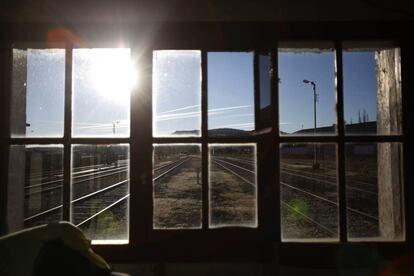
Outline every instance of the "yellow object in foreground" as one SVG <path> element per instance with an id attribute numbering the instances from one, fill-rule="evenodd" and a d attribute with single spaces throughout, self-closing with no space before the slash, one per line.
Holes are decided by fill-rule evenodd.
<path id="1" fill-rule="evenodd" d="M 34 263 L 43 245 L 48 242 L 53 241 L 59 241 L 65 246 L 75 251 L 87 259 L 91 265 L 100 269 L 109 271 L 110 267 L 104 259 L 92 251 L 90 245 L 90 241 L 86 239 L 83 233 L 73 225 L 67 222 L 61 222 L 59 223 L 51 224 L 39 226 L 23 230 L 0 238 L 0 275 L 5 276 L 22 276 L 31 275 Z"/>

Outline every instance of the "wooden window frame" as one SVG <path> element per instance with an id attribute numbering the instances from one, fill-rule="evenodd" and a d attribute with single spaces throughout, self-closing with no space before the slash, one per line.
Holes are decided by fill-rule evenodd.
<path id="1" fill-rule="evenodd" d="M 130 243 L 126 245 L 94 245 L 94 249 L 112 262 L 207 261 L 267 261 L 277 259 L 279 263 L 287 265 L 320 266 L 335 266 L 335 258 L 344 250 L 360 250 L 366 248 L 380 252 L 391 258 L 408 251 L 414 241 L 414 214 L 409 207 L 409 200 L 405 201 L 405 226 L 406 240 L 402 242 L 346 242 L 345 167 L 344 145 L 348 142 L 402 142 L 403 148 L 404 196 L 407 200 L 414 191 L 412 185 L 413 173 L 410 167 L 414 154 L 412 125 L 414 125 L 413 96 L 414 82 L 412 77 L 414 68 L 413 42 L 410 42 L 410 24 L 406 22 L 302 22 L 226 23 L 218 22 L 164 23 L 155 31 L 157 23 L 133 23 L 129 24 L 87 23 L 74 22 L 72 28 L 78 30 L 79 36 L 84 37 L 89 49 L 92 44 L 103 49 L 112 43 L 123 39 L 124 47 L 131 47 L 131 55 L 142 65 L 140 82 L 131 97 L 131 138 L 71 138 L 71 99 L 71 63 L 66 63 L 65 106 L 64 138 L 9 138 L 9 109 L 12 56 L 12 45 L 19 41 L 42 41 L 54 24 L 45 23 L 29 24 L 19 23 L 1 24 L 1 96 L 2 111 L 0 125 L 1 138 L 0 233 L 5 234 L 7 199 L 8 146 L 12 144 L 64 144 L 64 198 L 63 219 L 69 218 L 70 203 L 70 145 L 78 144 L 130 143 Z M 270 51 L 271 61 L 272 132 L 248 138 L 236 137 L 206 137 L 207 87 L 206 78 L 202 78 L 202 136 L 198 138 L 152 138 L 152 50 L 176 50 L 202 50 L 202 75 L 207 74 L 206 53 L 210 51 L 255 51 L 254 71 L 256 83 L 257 73 L 257 53 Z M 152 143 L 201 143 L 202 144 L 203 182 L 206 183 L 207 143 L 234 143 L 257 142 L 258 181 L 258 217 L 259 225 L 257 229 L 239 228 L 208 229 L 205 215 L 207 211 L 203 208 L 203 230 L 152 230 Z M 340 241 L 336 243 L 282 243 L 280 238 L 279 144 L 291 142 L 331 142 L 337 145 L 338 175 L 340 214 Z M 334 41 L 337 66 L 337 121 L 338 131 L 336 136 L 298 137 L 279 136 L 278 115 L 277 56 L 278 42 L 286 40 L 299 41 Z M 396 41 L 401 50 L 403 135 L 345 136 L 343 125 L 342 43 L 344 41 L 378 41 L 389 40 Z M 67 45 L 66 60 L 71 59 L 73 45 Z M 203 207 L 206 203 L 206 184 L 203 184 Z M 255 83 L 255 96 L 259 92 Z"/>

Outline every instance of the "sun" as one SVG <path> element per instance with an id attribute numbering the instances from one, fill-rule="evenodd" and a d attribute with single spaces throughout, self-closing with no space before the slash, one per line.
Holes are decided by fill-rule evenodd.
<path id="1" fill-rule="evenodd" d="M 130 49 L 120 48 L 114 49 L 100 49 L 94 52 L 94 61 L 92 67 L 92 78 L 94 87 L 101 96 L 107 100 L 119 103 L 129 102 L 131 91 L 137 80 L 137 73 L 131 60 L 130 53 Z"/>

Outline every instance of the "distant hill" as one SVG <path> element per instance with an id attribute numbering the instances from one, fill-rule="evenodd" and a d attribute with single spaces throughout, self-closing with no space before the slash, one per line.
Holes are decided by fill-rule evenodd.
<path id="1" fill-rule="evenodd" d="M 251 136 L 255 131 L 247 131 L 239 129 L 227 128 L 219 128 L 217 129 L 212 129 L 208 130 L 209 137 L 229 137 L 233 136 L 240 137 L 244 137 Z M 345 127 L 347 134 L 371 134 L 376 133 L 376 121 L 370 121 L 372 122 L 367 122 L 351 124 L 347 124 Z M 328 134 L 329 135 L 336 133 L 336 124 L 329 126 L 320 127 L 316 129 L 316 133 L 320 135 Z M 197 130 L 178 130 L 171 134 L 174 136 L 199 136 L 201 131 Z M 280 131 L 281 135 L 314 135 L 314 128 L 309 128 L 307 129 L 302 129 L 295 132 L 291 133 Z"/>
<path id="2" fill-rule="evenodd" d="M 220 128 L 218 129 L 212 129 L 208 130 L 208 132 L 209 136 L 214 137 L 236 136 L 240 137 L 241 136 L 250 136 L 252 133 L 252 131 L 247 131 L 238 129 L 226 128 Z M 197 130 L 179 130 L 172 133 L 172 135 L 177 136 L 198 136 L 201 132 Z"/>
<path id="3" fill-rule="evenodd" d="M 377 130 L 376 123 L 376 121 L 372 121 L 370 122 L 365 122 L 350 124 L 346 124 L 345 126 L 345 130 L 347 134 L 375 134 Z M 327 134 L 334 134 L 336 131 L 336 126 L 334 123 L 334 125 L 322 127 L 318 127 L 315 132 L 320 135 Z M 314 133 L 314 128 L 310 128 L 306 129 L 302 129 L 295 132 L 291 133 L 291 135 L 313 135 Z"/>
<path id="4" fill-rule="evenodd" d="M 178 130 L 171 134 L 173 135 L 176 136 L 198 136 L 200 135 L 200 131 L 198 130 Z"/>
<path id="5" fill-rule="evenodd" d="M 210 129 L 208 132 L 209 136 L 215 137 L 232 136 L 239 136 L 237 137 L 244 136 L 250 136 L 252 135 L 252 131 L 247 131 L 238 129 L 226 128 L 220 128 L 218 129 Z"/>

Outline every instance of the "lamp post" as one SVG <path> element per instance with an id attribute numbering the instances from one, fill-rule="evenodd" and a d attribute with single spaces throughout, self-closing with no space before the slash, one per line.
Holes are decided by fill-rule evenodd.
<path id="1" fill-rule="evenodd" d="M 313 81 L 305 80 L 302 81 L 306 84 L 311 84 L 313 89 L 313 100 L 314 118 L 314 135 L 316 135 L 316 130 L 317 126 L 316 119 L 316 106 L 317 98 L 316 87 L 316 83 Z M 315 142 L 314 147 L 314 156 L 313 169 L 318 169 L 320 168 L 320 164 L 318 163 L 317 152 L 317 145 Z"/>
<path id="2" fill-rule="evenodd" d="M 119 123 L 119 121 L 114 122 L 112 123 L 113 125 L 113 134 L 115 134 L 115 125 Z"/>

